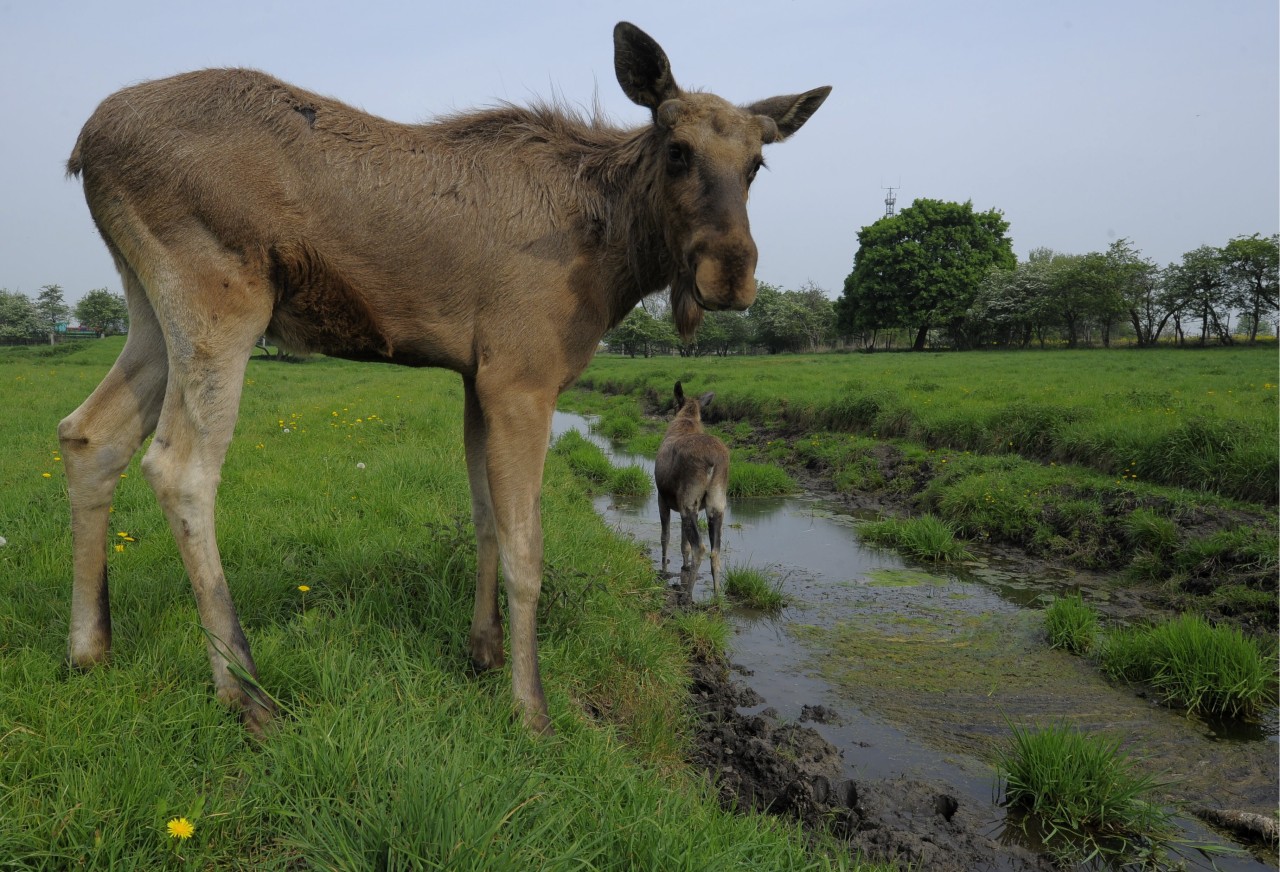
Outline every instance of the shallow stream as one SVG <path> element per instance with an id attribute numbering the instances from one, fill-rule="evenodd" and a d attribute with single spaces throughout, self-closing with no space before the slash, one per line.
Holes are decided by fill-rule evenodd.
<path id="1" fill-rule="evenodd" d="M 789 605 L 773 618 L 739 608 L 730 612 L 732 663 L 766 702 L 748 712 L 771 707 L 785 720 L 800 721 L 804 707 L 822 705 L 837 713 L 839 723 L 808 723 L 843 751 L 847 777 L 878 780 L 906 776 L 948 783 L 959 800 L 990 811 L 991 833 L 1004 831 L 1004 812 L 995 802 L 993 752 L 1009 735 L 1008 723 L 1046 725 L 1064 720 L 1084 730 L 1121 737 L 1129 754 L 1171 783 L 1160 792 L 1169 802 L 1274 814 L 1277 802 L 1277 742 L 1274 712 L 1265 726 L 1227 729 L 1157 706 L 1128 689 L 1110 685 L 1087 660 L 1049 649 L 1044 642 L 1039 609 L 1057 593 L 1078 590 L 1093 601 L 1109 597 L 1105 579 L 1037 569 L 985 557 L 948 570 L 909 564 L 893 553 L 862 545 L 853 518 L 811 496 L 730 501 L 723 541 L 724 566 L 752 565 L 778 580 Z M 596 508 L 613 527 L 646 547 L 657 566 L 660 559 L 656 494 L 640 498 L 597 496 Z M 652 473 L 652 459 L 620 452 L 589 431 L 587 418 L 556 412 L 552 438 L 574 428 L 602 447 L 616 466 L 638 465 Z M 1193 849 L 1178 852 L 1189 869 L 1255 870 L 1275 867 L 1247 855 L 1207 858 Z M 1193 819 L 1179 818 L 1185 838 L 1197 843 L 1228 844 Z M 709 565 L 704 559 L 694 599 L 710 598 Z M 672 525 L 672 568 L 680 565 L 678 517 Z"/>

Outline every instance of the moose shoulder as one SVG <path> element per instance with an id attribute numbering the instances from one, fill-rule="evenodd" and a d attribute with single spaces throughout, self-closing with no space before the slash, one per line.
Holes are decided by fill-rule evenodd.
<path id="1" fill-rule="evenodd" d="M 250 70 L 205 70 L 138 85 L 108 97 L 84 125 L 67 166 L 82 179 L 89 210 L 121 274 L 132 326 L 120 358 L 91 396 L 59 425 L 72 511 L 74 574 L 68 656 L 73 666 L 85 668 L 106 658 L 111 641 L 105 555 L 109 504 L 120 473 L 153 431 L 142 467 L 169 521 L 196 597 L 218 696 L 241 712 L 249 729 L 262 732 L 274 712 L 257 687 L 254 663 L 229 594 L 214 535 L 213 503 L 252 347 L 264 332 L 290 350 L 455 370 L 465 385 L 464 435 L 478 551 L 477 589 L 470 641 L 472 661 L 483 670 L 505 662 L 497 583 L 500 562 L 509 603 L 513 692 L 531 729 L 550 730 L 537 659 L 536 610 L 543 568 L 539 497 L 554 401 L 588 362 L 601 336 L 645 296 L 669 286 L 680 331 L 691 336 L 706 310 L 746 308 L 754 300 L 756 248 L 749 231 L 745 201 L 765 145 L 793 134 L 825 100 L 828 87 L 739 107 L 714 95 L 681 91 L 660 46 L 625 21 L 614 30 L 616 76 L 628 97 L 651 112 L 651 123 L 627 131 L 585 121 L 558 107 L 505 108 L 462 114 L 424 125 L 395 124 Z"/>

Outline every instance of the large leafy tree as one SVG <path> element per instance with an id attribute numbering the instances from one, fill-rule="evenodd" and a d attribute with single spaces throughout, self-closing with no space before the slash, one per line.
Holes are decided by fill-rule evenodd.
<path id="1" fill-rule="evenodd" d="M 1228 345 L 1233 343 L 1229 327 L 1230 310 L 1234 302 L 1227 260 L 1223 250 L 1206 244 L 1183 254 L 1181 264 L 1171 265 L 1167 273 L 1169 292 L 1181 301 L 1181 311 L 1191 317 L 1201 319 L 1200 344 L 1207 344 L 1212 334 L 1221 344 Z"/>
<path id="2" fill-rule="evenodd" d="M 88 292 L 76 305 L 74 309 L 75 316 L 81 325 L 90 327 L 102 336 L 126 331 L 128 326 L 128 311 L 125 299 L 122 295 L 112 293 L 105 288 L 100 288 Z"/>
<path id="3" fill-rule="evenodd" d="M 35 304 L 42 332 L 46 332 L 52 345 L 54 341 L 58 325 L 65 323 L 70 315 L 70 309 L 65 302 L 62 288 L 56 284 L 42 286 Z"/>
<path id="4" fill-rule="evenodd" d="M 23 339 L 38 336 L 41 332 L 39 315 L 33 302 L 22 293 L 0 289 L 0 338 Z"/>
<path id="5" fill-rule="evenodd" d="M 1228 280 L 1233 290 L 1231 304 L 1242 312 L 1249 325 L 1249 342 L 1255 342 L 1261 322 L 1280 308 L 1280 236 L 1273 235 L 1267 239 L 1255 234 L 1249 237 L 1238 237 L 1229 241 L 1222 251 Z"/>
<path id="6" fill-rule="evenodd" d="M 1053 316 L 1054 307 L 1051 289 L 1051 272 L 1053 259 L 1060 256 L 1046 247 L 1032 250 L 1028 261 L 1018 263 L 1014 269 L 992 266 L 984 278 L 968 317 L 973 332 L 981 324 L 992 341 L 1028 346 L 1034 337 L 1043 345 Z"/>
<path id="7" fill-rule="evenodd" d="M 971 202 L 959 203 L 919 198 L 895 216 L 884 218 L 860 230 L 854 268 L 846 280 L 839 307 L 841 328 L 845 333 L 893 327 L 909 327 L 917 333 L 912 347 L 923 350 L 931 328 L 947 329 L 959 345 L 966 345 L 965 316 L 975 301 L 981 282 L 993 265 L 1011 270 L 1017 264 L 1007 232 L 1009 225 L 998 210 L 975 212 Z"/>

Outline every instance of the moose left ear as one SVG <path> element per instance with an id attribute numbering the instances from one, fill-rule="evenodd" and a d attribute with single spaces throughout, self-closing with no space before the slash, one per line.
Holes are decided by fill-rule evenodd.
<path id="1" fill-rule="evenodd" d="M 715 392 L 709 392 L 704 394 L 699 399 L 700 409 L 705 412 L 715 398 Z"/>
<path id="2" fill-rule="evenodd" d="M 779 96 L 762 100 L 745 107 L 746 111 L 762 116 L 773 121 L 777 128 L 777 137 L 773 141 L 780 141 L 794 134 L 822 104 L 831 91 L 831 86 L 822 86 L 798 95 Z"/>
<path id="3" fill-rule="evenodd" d="M 667 56 L 655 40 L 634 25 L 627 22 L 620 22 L 614 27 L 615 70 L 620 86 L 632 101 L 653 111 L 666 100 L 677 98 L 681 92 L 674 79 Z"/>

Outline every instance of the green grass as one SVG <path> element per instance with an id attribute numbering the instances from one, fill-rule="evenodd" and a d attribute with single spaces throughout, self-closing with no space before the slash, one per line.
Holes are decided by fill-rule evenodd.
<path id="1" fill-rule="evenodd" d="M 265 686 L 287 712 L 265 744 L 254 743 L 215 698 L 190 588 L 165 521 L 134 459 L 113 500 L 110 564 L 115 645 L 109 666 L 78 675 L 63 670 L 70 594 L 71 543 L 56 425 L 99 382 L 121 345 L 104 339 L 55 356 L 8 351 L 0 355 L 0 390 L 7 404 L 0 444 L 0 614 L 0 865 L 23 869 L 304 868 L 595 869 L 848 868 L 848 851 L 781 821 L 726 813 L 700 774 L 685 769 L 687 654 L 717 631 L 704 629 L 691 641 L 659 617 L 664 597 L 650 561 L 601 522 L 564 456 L 549 456 L 542 496 L 546 557 L 539 635 L 543 678 L 558 736 L 535 740 L 514 715 L 508 670 L 471 677 L 467 643 L 476 570 L 461 430 L 463 389 L 453 374 L 315 360 L 299 365 L 252 362 L 236 436 L 226 462 L 217 509 L 222 559 Z M 178 846 L 163 831 L 167 819 L 192 816 L 196 836 Z"/>
<path id="2" fill-rule="evenodd" d="M 795 485 L 753 464 L 815 478 L 838 492 L 895 506 L 914 515 L 934 515 L 964 539 L 1018 547 L 1036 557 L 1124 577 L 1169 609 L 1199 611 L 1261 635 L 1273 635 L 1280 612 L 1276 589 L 1280 549 L 1272 509 L 1197 489 L 1206 470 L 1178 478 L 1161 463 L 1140 461 L 1141 452 L 1163 452 L 1170 427 L 1180 427 L 1179 410 L 1237 421 L 1232 432 L 1253 434 L 1238 449 L 1277 458 L 1273 361 L 1255 348 L 1192 352 L 1158 348 L 1150 354 L 1129 351 L 1008 354 L 785 355 L 763 358 L 626 360 L 598 357 L 565 402 L 585 414 L 614 409 L 624 402 L 653 411 L 661 409 L 669 380 L 696 380 L 717 390 L 715 433 L 730 445 L 733 458 L 732 496 L 787 492 Z M 1068 452 L 1057 434 L 1087 426 L 1101 430 Z M 931 429 L 902 425 L 915 415 L 937 416 Z M 1130 440 L 1128 456 L 1107 453 L 1118 440 Z M 1264 503 L 1274 502 L 1274 474 L 1265 493 L 1254 494 Z M 777 478 L 776 485 L 747 484 L 746 476 Z M 1051 426 L 1051 409 L 1062 407 L 1063 427 Z M 1139 376 L 1163 387 L 1132 387 Z M 1184 481 L 1184 488 L 1152 483 L 1161 479 Z M 1146 414 L 1166 402 L 1156 419 Z"/>
<path id="3" fill-rule="evenodd" d="M 1016 454 L 1038 461 L 1083 465 L 1119 481 L 1163 483 L 1274 506 L 1280 465 L 1277 455 L 1277 381 L 1274 348 L 1241 347 L 1196 351 L 1168 350 L 937 354 L 773 355 L 764 357 L 631 359 L 600 355 L 580 382 L 599 391 L 665 398 L 676 378 L 715 389 L 717 417 L 779 426 L 800 434 L 828 431 L 904 439 L 939 450 Z"/>
<path id="4" fill-rule="evenodd" d="M 1151 775 L 1139 773 L 1117 739 L 1089 735 L 1067 725 L 1034 728 L 1011 725 L 1012 735 L 1009 746 L 1002 752 L 998 764 L 1004 783 L 1004 804 L 1026 815 L 1050 851 L 1065 861 L 1083 863 L 1100 856 L 1119 861 L 1132 860 L 1151 850 L 1153 842 L 1171 836 L 1173 829 L 1169 814 L 1156 804 L 1153 794 L 1160 785 Z"/>
<path id="5" fill-rule="evenodd" d="M 1045 626 L 1051 647 L 1063 649 L 1074 654 L 1086 654 L 1092 649 L 1098 630 L 1098 622 L 1097 613 L 1084 602 L 1081 594 L 1077 593 L 1056 599 L 1045 611 Z"/>
<path id="6" fill-rule="evenodd" d="M 749 607 L 762 611 L 771 612 L 780 611 L 787 603 L 781 591 L 782 580 L 771 580 L 764 571 L 748 565 L 729 567 L 725 570 L 725 594 Z"/>
<path id="7" fill-rule="evenodd" d="M 646 496 L 653 490 L 653 481 L 649 472 L 638 466 L 627 466 L 615 469 L 609 480 L 609 489 L 613 494 L 636 496 Z"/>
<path id="8" fill-rule="evenodd" d="M 595 483 L 602 484 L 610 481 L 615 471 L 612 465 L 601 449 L 576 430 L 570 430 L 561 435 L 555 442 L 551 450 L 553 454 L 563 457 L 568 465 L 574 472 Z"/>
<path id="9" fill-rule="evenodd" d="M 734 460 L 730 466 L 728 494 L 731 498 L 741 498 L 779 496 L 795 492 L 797 488 L 796 483 L 783 468 L 771 464 Z"/>
<path id="10" fill-rule="evenodd" d="M 1102 669 L 1114 679 L 1148 684 L 1166 701 L 1194 712 L 1231 717 L 1254 717 L 1276 702 L 1276 660 L 1274 650 L 1266 650 L 1255 640 L 1246 637 L 1236 628 L 1211 625 L 1198 615 L 1186 614 L 1163 624 L 1119 630 L 1105 636 L 1098 655 Z"/>
<path id="11" fill-rule="evenodd" d="M 954 525 L 929 514 L 917 518 L 893 519 L 861 523 L 858 528 L 861 538 L 870 543 L 892 548 L 909 557 L 921 560 L 939 562 L 963 561 L 972 559 L 972 555 L 956 537 Z"/>

